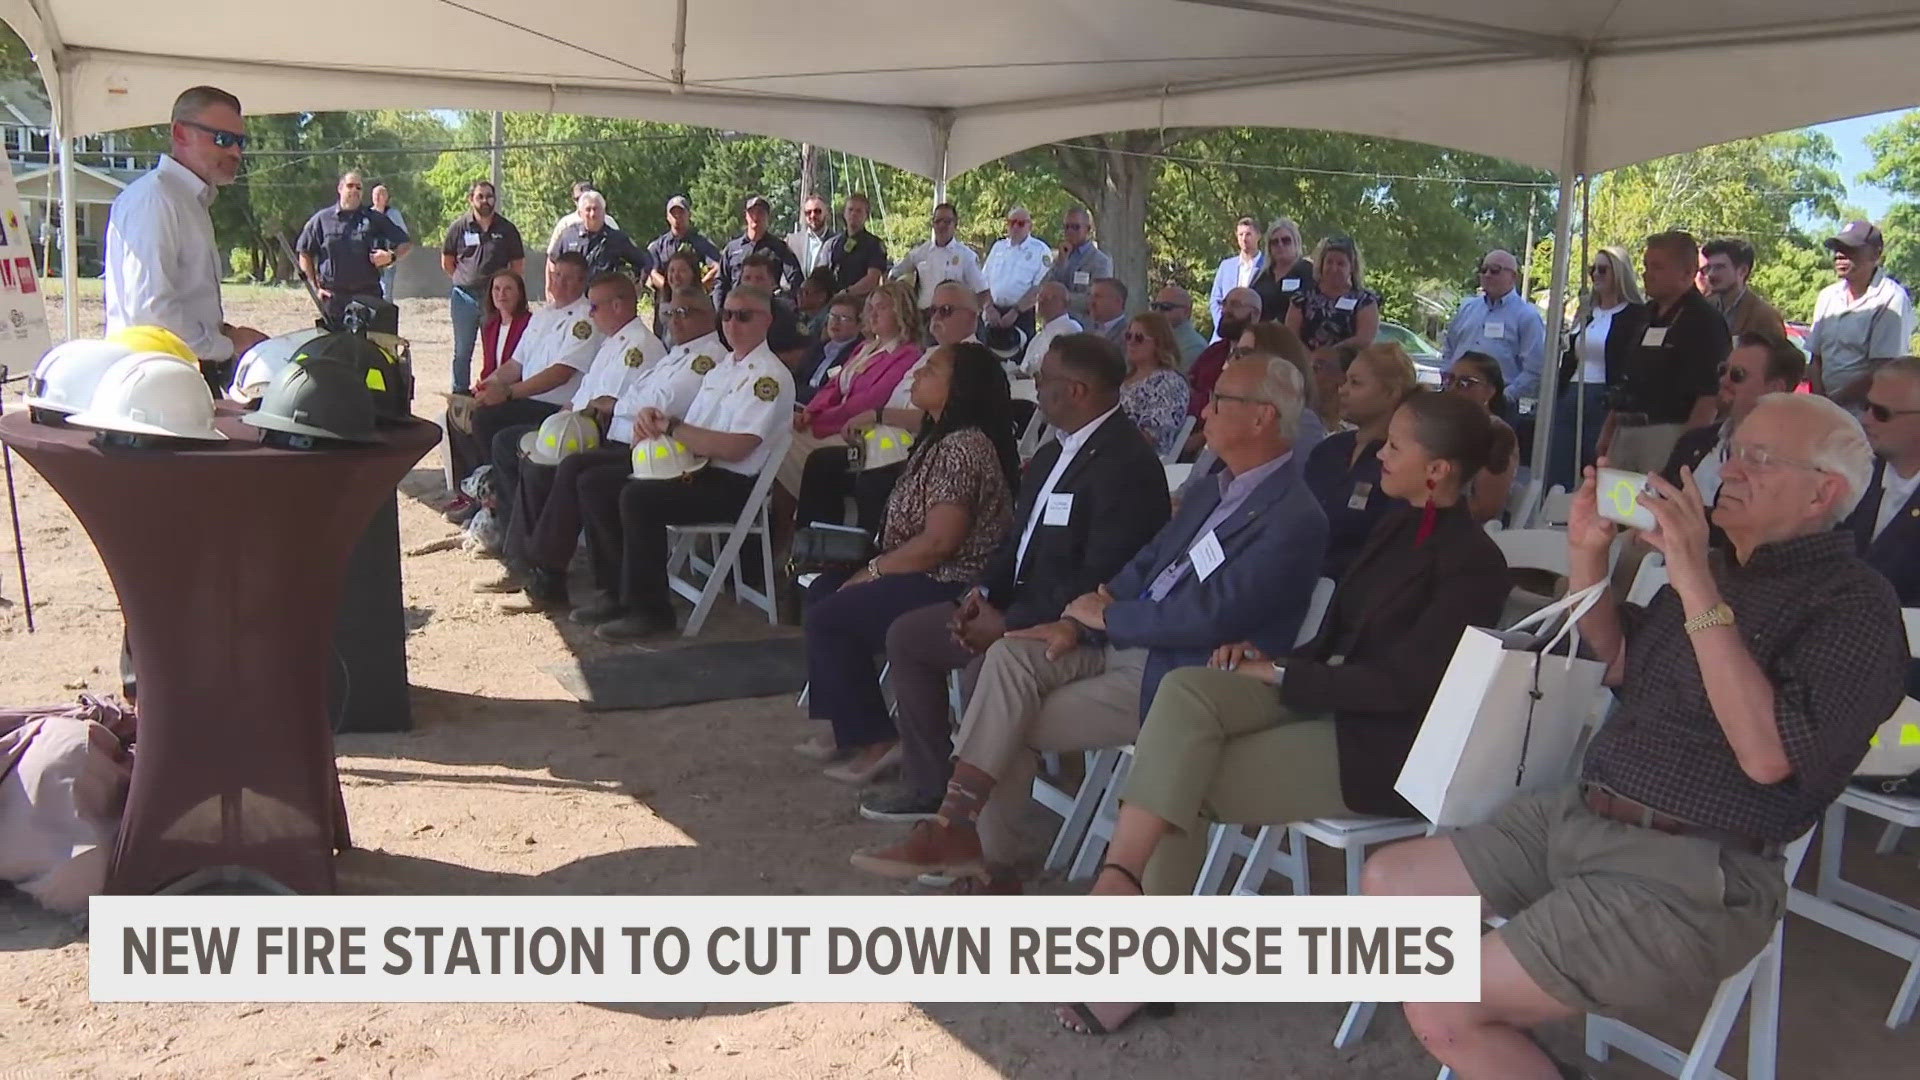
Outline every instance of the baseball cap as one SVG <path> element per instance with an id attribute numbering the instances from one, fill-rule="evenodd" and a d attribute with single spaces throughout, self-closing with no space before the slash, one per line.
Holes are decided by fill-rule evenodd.
<path id="1" fill-rule="evenodd" d="M 665 207 L 670 210 L 675 208 L 686 209 L 690 211 L 690 203 L 687 197 L 683 195 L 675 195 L 668 200 Z"/>
<path id="2" fill-rule="evenodd" d="M 1869 221 L 1857 220 L 1846 225 L 1839 233 L 1825 241 L 1825 246 L 1830 249 L 1840 248 L 1853 249 L 1868 247 L 1878 250 L 1883 248 L 1883 236 L 1880 230 Z"/>
<path id="3" fill-rule="evenodd" d="M 771 206 L 769 202 L 765 197 L 756 194 L 749 197 L 745 203 L 745 209 L 750 210 L 758 207 L 766 210 L 771 211 Z"/>

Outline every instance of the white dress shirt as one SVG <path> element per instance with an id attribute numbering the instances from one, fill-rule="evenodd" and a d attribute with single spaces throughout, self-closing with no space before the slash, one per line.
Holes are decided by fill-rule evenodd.
<path id="1" fill-rule="evenodd" d="M 831 229 L 825 230 L 816 235 L 806 228 L 802 229 L 789 235 L 787 242 L 799 263 L 802 275 L 808 274 L 818 267 L 828 265 L 828 257 L 834 233 Z"/>
<path id="2" fill-rule="evenodd" d="M 1063 334 L 1079 333 L 1082 329 L 1079 323 L 1065 312 L 1044 324 L 1029 343 L 1024 355 L 1021 369 L 1028 377 L 1036 377 L 1042 362 L 1053 340 Z"/>
<path id="3" fill-rule="evenodd" d="M 177 334 L 202 360 L 219 361 L 233 357 L 233 342 L 221 333 L 220 257 L 208 208 L 218 191 L 173 158 L 163 155 L 154 169 L 132 182 L 112 203 L 105 239 L 105 300 L 107 333 L 135 325 L 159 325 Z"/>
<path id="4" fill-rule="evenodd" d="M 756 476 L 772 453 L 775 436 L 790 427 L 794 395 L 791 372 L 764 342 L 744 357 L 725 356 L 705 375 L 683 421 L 690 425 L 723 433 L 756 435 L 761 439 L 755 450 L 739 462 L 712 460 L 709 466 L 748 476 Z"/>
<path id="5" fill-rule="evenodd" d="M 1722 480 L 1722 472 L 1730 453 L 1729 425 L 1722 423 L 1716 444 L 1693 469 L 1695 484 L 1700 493 L 1703 505 L 1710 509 L 1714 506 Z"/>
<path id="6" fill-rule="evenodd" d="M 1920 484 L 1920 470 L 1916 470 L 1913 476 L 1901 478 L 1890 463 L 1882 471 L 1882 490 L 1874 528 L 1871 539 L 1876 540 L 1893 519 L 1898 516 Z"/>
<path id="7" fill-rule="evenodd" d="M 716 331 L 673 348 L 656 361 L 646 363 L 635 378 L 618 394 L 609 428 L 609 439 L 631 443 L 634 423 L 640 409 L 652 407 L 669 416 L 682 416 L 687 412 L 705 377 L 728 352 Z"/>
<path id="8" fill-rule="evenodd" d="M 991 294 L 991 302 L 1001 308 L 1012 307 L 1028 292 L 1041 283 L 1052 266 L 1054 252 L 1044 241 L 1031 235 L 1017 248 L 1003 237 L 992 246 L 983 267 L 983 273 Z"/>
<path id="9" fill-rule="evenodd" d="M 916 272 L 918 284 L 918 307 L 924 310 L 933 307 L 933 295 L 939 285 L 948 281 L 959 281 L 969 293 L 976 294 L 987 290 L 987 284 L 977 256 L 969 246 L 955 239 L 943 246 L 928 241 L 916 246 L 894 268 L 889 277 L 895 279 L 903 278 L 908 272 Z"/>
<path id="10" fill-rule="evenodd" d="M 1060 455 L 1038 494 L 1032 511 L 1026 524 L 1016 553 L 1015 580 L 1019 580 L 1024 558 L 1035 529 L 1044 518 L 1049 498 L 1080 448 L 1088 442 L 1096 430 L 1120 408 L 1116 407 L 1059 440 L 1062 448 Z"/>
<path id="11" fill-rule="evenodd" d="M 574 375 L 553 389 L 534 395 L 533 399 L 563 407 L 568 406 L 584 372 L 590 370 L 596 351 L 604 339 L 589 318 L 589 302 L 583 297 L 570 304 L 557 308 L 550 306 L 541 310 L 544 315 L 536 338 L 532 321 L 522 337 L 521 380 L 529 379 L 556 363 L 572 369 Z M 530 352 L 525 349 L 528 337 L 535 337 L 534 347 Z"/>

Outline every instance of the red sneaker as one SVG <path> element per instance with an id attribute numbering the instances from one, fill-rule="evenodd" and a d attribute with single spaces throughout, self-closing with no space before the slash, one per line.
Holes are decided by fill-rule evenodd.
<path id="1" fill-rule="evenodd" d="M 929 872 L 957 878 L 987 876 L 977 831 L 971 827 L 951 825 L 935 819 L 916 822 L 905 840 L 885 848 L 854 853 L 850 860 L 856 868 L 885 877 L 911 880 Z"/>

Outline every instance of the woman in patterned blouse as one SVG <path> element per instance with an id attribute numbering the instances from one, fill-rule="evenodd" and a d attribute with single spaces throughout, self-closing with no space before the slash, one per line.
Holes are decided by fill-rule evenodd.
<path id="1" fill-rule="evenodd" d="M 1121 389 L 1121 407 L 1163 459 L 1174 447 L 1174 442 L 1185 419 L 1190 396 L 1189 385 L 1178 369 L 1178 347 L 1168 320 L 1161 314 L 1150 312 L 1135 316 L 1124 335 L 1124 352 L 1129 371 Z"/>
<path id="2" fill-rule="evenodd" d="M 1286 315 L 1286 326 L 1295 332 L 1317 360 L 1335 355 L 1335 350 L 1343 344 L 1359 348 L 1372 344 L 1380 323 L 1379 296 L 1363 286 L 1361 258 L 1355 243 L 1350 237 L 1338 236 L 1323 239 L 1316 248 L 1312 261 L 1317 270 L 1316 288 L 1301 295 Z"/>
<path id="3" fill-rule="evenodd" d="M 936 348 L 913 378 L 910 402 L 928 416 L 889 500 L 877 556 L 858 572 L 823 574 L 808 587 L 805 624 L 810 685 L 809 715 L 832 723 L 832 736 L 818 736 L 796 748 L 808 757 L 833 762 L 828 777 L 863 785 L 900 761 L 897 735 L 881 692 L 873 659 L 884 652 L 888 629 L 897 616 L 934 603 L 955 600 L 980 573 L 1011 525 L 1013 496 L 1019 468 L 1007 380 L 998 358 L 982 345 L 963 343 Z"/>

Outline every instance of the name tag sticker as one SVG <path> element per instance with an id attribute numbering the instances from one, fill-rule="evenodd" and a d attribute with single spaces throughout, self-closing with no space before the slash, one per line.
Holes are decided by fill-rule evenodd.
<path id="1" fill-rule="evenodd" d="M 1337 310 L 1346 311 L 1354 310 L 1357 306 L 1357 299 L 1348 295 L 1337 300 L 1335 306 Z"/>
<path id="2" fill-rule="evenodd" d="M 1289 293 L 1298 291 L 1300 287 L 1300 280 L 1296 277 L 1290 277 L 1282 280 L 1281 285 L 1282 291 Z"/>
<path id="3" fill-rule="evenodd" d="M 1076 286 L 1085 286 L 1089 285 L 1091 280 L 1089 271 L 1077 271 L 1073 273 L 1073 284 Z"/>
<path id="4" fill-rule="evenodd" d="M 1070 521 L 1074 496 L 1070 493 L 1052 493 L 1047 497 L 1041 524 L 1048 526 L 1067 526 Z"/>
<path id="5" fill-rule="evenodd" d="M 1204 581 L 1224 563 L 1224 553 L 1214 531 L 1210 531 L 1194 544 L 1188 553 L 1195 572 L 1200 580 Z"/>
<path id="6" fill-rule="evenodd" d="M 1667 336 L 1668 327 L 1648 327 L 1643 337 L 1643 346 L 1650 347 L 1663 347 Z"/>
<path id="7" fill-rule="evenodd" d="M 463 236 L 462 244 L 469 247 L 478 246 L 480 242 L 480 234 L 476 231 L 468 231 Z"/>
<path id="8" fill-rule="evenodd" d="M 1355 484 L 1347 506 L 1349 510 L 1360 511 L 1365 509 L 1374 486 L 1367 482 L 1359 482 Z"/>
<path id="9" fill-rule="evenodd" d="M 1496 322 L 1488 322 L 1483 325 L 1483 336 L 1488 339 L 1494 339 L 1496 340 L 1504 338 L 1504 325 Z"/>

